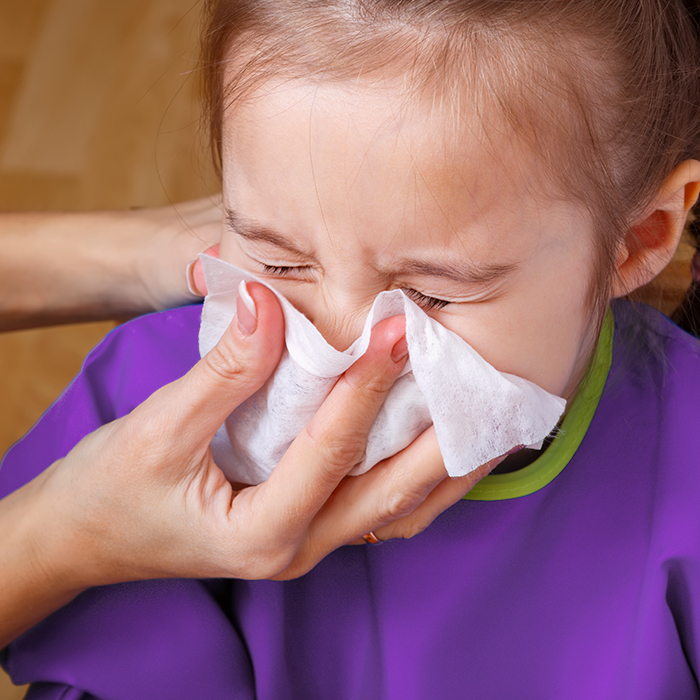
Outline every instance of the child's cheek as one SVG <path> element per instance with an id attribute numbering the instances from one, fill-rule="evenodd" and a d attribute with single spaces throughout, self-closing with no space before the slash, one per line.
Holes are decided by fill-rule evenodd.
<path id="1" fill-rule="evenodd" d="M 548 322 L 538 323 L 533 319 L 509 318 L 505 312 L 478 313 L 472 310 L 468 318 L 454 314 L 446 314 L 436 320 L 468 342 L 487 362 L 500 371 L 527 379 L 553 394 L 566 397 L 572 379 L 579 370 L 583 341 L 574 324 L 562 323 L 555 327 Z"/>

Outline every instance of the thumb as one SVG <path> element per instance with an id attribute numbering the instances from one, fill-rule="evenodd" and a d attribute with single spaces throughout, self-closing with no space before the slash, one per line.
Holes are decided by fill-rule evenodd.
<path id="1" fill-rule="evenodd" d="M 237 300 L 237 314 L 216 346 L 195 365 L 185 376 L 169 385 L 152 397 L 166 406 L 166 411 L 171 412 L 169 421 L 181 447 L 186 449 L 210 442 L 216 432 L 231 412 L 260 388 L 276 368 L 284 347 L 284 317 L 280 305 L 273 292 L 259 283 L 242 283 Z"/>

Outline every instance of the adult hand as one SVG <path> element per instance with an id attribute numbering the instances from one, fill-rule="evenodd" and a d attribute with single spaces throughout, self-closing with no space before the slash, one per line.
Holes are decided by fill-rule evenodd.
<path id="1" fill-rule="evenodd" d="M 466 492 L 484 472 L 455 480 L 447 478 L 432 432 L 427 432 L 405 450 L 359 478 L 346 475 L 362 457 L 369 429 L 390 388 L 406 361 L 404 317 L 389 318 L 375 327 L 368 351 L 341 377 L 321 408 L 294 442 L 269 479 L 261 485 L 237 488 L 228 483 L 212 459 L 210 441 L 228 414 L 263 384 L 277 365 L 283 346 L 283 314 L 273 293 L 260 284 L 249 285 L 258 312 L 256 321 L 239 300 L 238 317 L 216 347 L 183 378 L 161 389 L 130 414 L 88 435 L 65 457 L 1 503 L 0 530 L 11 533 L 0 552 L 0 644 L 6 642 L 71 599 L 86 587 L 130 580 L 169 577 L 291 578 L 305 573 L 331 551 L 373 529 L 382 538 L 412 536 Z"/>
<path id="2" fill-rule="evenodd" d="M 171 206 L 134 210 L 128 214 L 143 231 L 140 238 L 141 252 L 135 267 L 144 292 L 144 298 L 153 309 L 163 309 L 189 303 L 193 300 L 192 293 L 188 290 L 185 272 L 187 265 L 200 253 L 219 242 L 222 228 L 222 213 L 221 198 L 217 196 L 179 203 Z"/>

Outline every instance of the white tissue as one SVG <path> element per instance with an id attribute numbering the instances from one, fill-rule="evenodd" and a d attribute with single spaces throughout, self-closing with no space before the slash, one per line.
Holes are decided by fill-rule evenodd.
<path id="1" fill-rule="evenodd" d="M 323 402 L 338 378 L 367 350 L 371 328 L 382 319 L 405 313 L 409 360 L 401 377 L 395 382 L 371 428 L 364 457 L 349 474 L 360 474 L 407 446 L 432 423 L 448 475 L 460 477 L 517 446 L 539 444 L 555 428 L 567 402 L 524 379 L 495 370 L 461 338 L 436 322 L 399 290 L 379 293 L 373 304 L 360 337 L 343 353 L 330 346 L 311 322 L 276 291 L 284 312 L 286 347 L 278 367 L 265 386 L 231 413 L 211 444 L 216 462 L 231 481 L 253 484 L 266 480 L 292 442 Z M 198 347 L 202 356 L 214 347 L 235 316 L 237 289 L 241 280 L 265 282 L 219 259 L 201 255 L 208 291 L 203 310 Z"/>

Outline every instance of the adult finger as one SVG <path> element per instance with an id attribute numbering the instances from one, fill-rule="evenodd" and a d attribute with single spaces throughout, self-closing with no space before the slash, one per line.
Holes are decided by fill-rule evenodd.
<path id="1" fill-rule="evenodd" d="M 239 292 L 236 316 L 216 346 L 191 369 L 184 377 L 161 389 L 136 410 L 143 413 L 155 410 L 165 415 L 169 432 L 178 436 L 179 446 L 184 453 L 197 446 L 208 445 L 218 429 L 233 410 L 262 386 L 277 366 L 284 346 L 284 317 L 280 306 L 273 292 L 261 284 L 250 283 Z"/>
<path id="2" fill-rule="evenodd" d="M 452 478 L 446 474 L 433 426 L 422 434 L 407 448 L 393 457 L 384 461 L 362 476 L 345 479 L 329 502 L 312 523 L 306 549 L 297 559 L 311 561 L 318 560 L 345 543 L 366 544 L 360 536 L 372 530 L 381 541 L 397 538 L 410 538 L 427 528 L 438 515 L 462 498 L 481 479 L 506 457 L 497 457 L 464 477 Z"/>
<path id="3" fill-rule="evenodd" d="M 396 455 L 375 465 L 369 472 L 357 477 L 348 477 L 339 485 L 332 497 L 311 524 L 306 544 L 306 551 L 300 552 L 298 564 L 302 566 L 320 559 L 341 546 L 355 541 L 365 533 L 378 530 L 413 513 L 447 477 L 432 426 L 419 436 L 411 445 Z"/>
<path id="4" fill-rule="evenodd" d="M 390 389 L 406 362 L 405 321 L 403 315 L 381 321 L 373 330 L 369 346 L 365 354 L 342 375 L 320 408 L 291 446 L 264 486 L 266 496 L 279 498 L 278 520 L 281 525 L 295 532 L 305 528 L 348 472 L 362 459 L 369 430 Z"/>
<path id="5" fill-rule="evenodd" d="M 490 473 L 506 456 L 502 456 L 490 461 L 464 476 L 455 478 L 448 476 L 441 481 L 415 509 L 407 516 L 373 530 L 376 537 L 382 542 L 393 539 L 402 538 L 410 538 L 424 531 L 440 514 L 459 501 L 482 479 Z M 366 544 L 365 539 L 355 540 L 356 544 Z"/>

